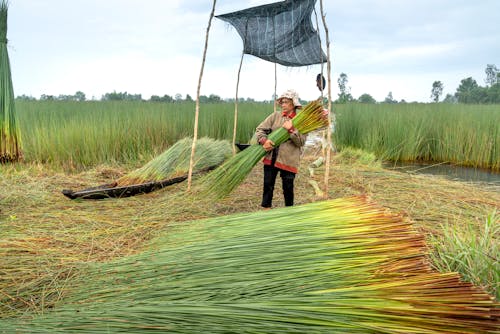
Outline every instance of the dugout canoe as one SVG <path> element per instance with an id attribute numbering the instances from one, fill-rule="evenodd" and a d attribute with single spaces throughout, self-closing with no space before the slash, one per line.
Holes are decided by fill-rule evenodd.
<path id="1" fill-rule="evenodd" d="M 69 189 L 63 189 L 61 194 L 71 199 L 93 199 L 120 198 L 129 197 L 137 195 L 149 193 L 183 181 L 188 178 L 188 174 L 159 181 L 153 181 L 144 183 L 125 186 L 117 186 L 116 182 L 111 183 L 76 191 Z M 193 173 L 193 175 L 204 173 L 216 168 L 218 166 L 212 166 Z"/>
<path id="2" fill-rule="evenodd" d="M 238 148 L 241 152 L 242 151 L 250 146 L 250 144 L 236 143 L 235 144 Z"/>

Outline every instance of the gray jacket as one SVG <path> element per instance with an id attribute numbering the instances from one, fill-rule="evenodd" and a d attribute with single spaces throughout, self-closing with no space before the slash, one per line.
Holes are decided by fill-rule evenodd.
<path id="1" fill-rule="evenodd" d="M 301 134 L 296 130 L 290 134 L 290 139 L 286 141 L 274 149 L 275 150 L 268 151 L 262 162 L 267 165 L 272 165 L 273 152 L 277 154 L 274 166 L 280 169 L 286 170 L 297 174 L 299 168 L 302 151 L 302 147 L 304 146 L 307 136 Z M 285 121 L 291 119 L 281 112 L 275 112 L 269 116 L 261 123 L 256 127 L 256 138 L 259 143 L 262 144 L 266 141 L 268 135 L 273 131 L 282 127 Z M 293 113 L 292 118 L 296 115 Z"/>

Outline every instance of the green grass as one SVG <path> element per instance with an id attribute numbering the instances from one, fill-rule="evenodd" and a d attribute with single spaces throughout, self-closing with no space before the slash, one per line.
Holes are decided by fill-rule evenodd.
<path id="1" fill-rule="evenodd" d="M 489 291 L 496 292 L 496 298 L 500 301 L 500 244 L 499 240 L 500 232 L 500 217 L 494 212 L 485 219 L 483 226 L 477 226 L 471 223 L 459 227 L 451 225 L 442 226 L 444 241 L 443 238 L 432 237 L 432 241 L 434 250 L 432 254 L 433 263 L 441 271 L 445 271 L 460 272 L 464 279 L 477 285 L 482 286 Z"/>
<path id="2" fill-rule="evenodd" d="M 83 170 L 103 163 L 140 165 L 152 159 L 180 139 L 192 135 L 194 120 L 194 103 L 110 102 L 16 101 L 17 110 L 24 148 L 25 159 L 29 162 L 47 163 L 69 170 Z M 447 162 L 469 166 L 500 170 L 500 105 L 398 104 L 394 105 L 382 104 L 348 104 L 335 106 L 336 126 L 334 141 L 337 148 L 354 147 L 373 153 L 381 160 L 404 161 Z M 206 104 L 201 105 L 199 136 L 232 141 L 234 105 L 230 103 Z M 240 103 L 236 142 L 249 142 L 257 125 L 273 110 L 272 105 L 261 103 Z"/>
<path id="3" fill-rule="evenodd" d="M 334 106 L 337 118 L 335 137 L 334 142 L 340 150 L 345 147 L 360 148 L 374 153 L 383 160 L 400 161 L 448 162 L 468 166 L 500 170 L 500 105 L 467 105 L 433 104 L 348 104 Z"/>
<path id="4" fill-rule="evenodd" d="M 17 101 L 25 148 L 25 159 L 29 162 L 47 163 L 69 170 L 83 170 L 103 163 L 114 164 L 132 164 L 139 165 L 150 160 L 179 140 L 193 135 L 194 113 L 195 108 L 193 103 L 106 102 Z M 234 104 L 202 104 L 200 111 L 200 122 L 199 137 L 232 140 Z M 239 120 L 237 141 L 244 142 L 249 141 L 258 122 L 272 111 L 272 106 L 264 104 L 248 104 L 239 106 Z"/>

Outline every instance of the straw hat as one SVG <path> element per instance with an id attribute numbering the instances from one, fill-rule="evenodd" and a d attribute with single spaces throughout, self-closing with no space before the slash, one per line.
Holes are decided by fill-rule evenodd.
<path id="1" fill-rule="evenodd" d="M 281 96 L 276 100 L 279 104 L 283 98 L 287 98 L 293 101 L 294 106 L 299 109 L 303 107 L 302 106 L 299 100 L 299 98 L 298 93 L 294 90 L 290 89 L 281 94 Z"/>

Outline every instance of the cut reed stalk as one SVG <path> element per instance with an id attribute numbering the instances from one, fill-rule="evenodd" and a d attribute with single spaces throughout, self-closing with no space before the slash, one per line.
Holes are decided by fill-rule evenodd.
<path id="1" fill-rule="evenodd" d="M 95 264 L 80 268 L 81 279 L 71 287 L 71 296 L 56 306 L 54 311 L 29 319 L 6 320 L 2 325 L 3 330 L 62 332 L 82 330 L 93 333 L 106 332 L 137 332 L 149 330 L 163 330 L 178 333 L 227 333 L 231 332 L 318 333 L 493 333 L 499 329 L 499 305 L 481 289 L 462 282 L 456 273 L 441 274 L 433 271 L 426 261 L 426 245 L 422 235 L 417 234 L 410 223 L 360 198 L 344 198 L 335 200 L 248 214 L 241 214 L 178 224 L 153 243 L 145 252 L 109 263 Z"/>
<path id="2" fill-rule="evenodd" d="M 158 181 L 179 176 L 184 175 L 188 172 L 190 164 L 190 158 L 192 142 L 192 138 L 184 138 L 176 143 L 159 156 L 152 160 L 142 167 L 124 176 L 117 180 L 117 186 L 124 186 L 154 181 Z M 195 172 L 204 169 L 220 165 L 232 152 L 230 143 L 226 140 L 217 140 L 206 138 L 200 138 L 197 142 L 197 148 L 193 167 Z"/>

